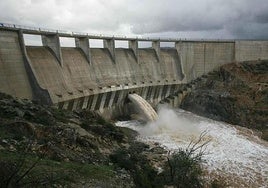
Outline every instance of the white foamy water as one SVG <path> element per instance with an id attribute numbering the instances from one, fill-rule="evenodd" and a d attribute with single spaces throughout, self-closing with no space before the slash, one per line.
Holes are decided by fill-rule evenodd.
<path id="1" fill-rule="evenodd" d="M 117 122 L 117 126 L 128 127 L 137 131 L 140 133 L 138 140 L 149 143 L 158 143 L 169 150 L 174 150 L 187 147 L 190 142 L 197 139 L 202 132 L 206 131 L 205 140 L 211 140 L 207 146 L 207 153 L 204 157 L 205 161 L 204 165 L 208 172 L 217 176 L 222 176 L 230 185 L 230 187 L 268 187 L 268 151 L 267 142 L 262 142 L 256 137 L 252 135 L 244 134 L 233 126 L 222 122 L 215 121 L 195 115 L 191 113 L 181 110 L 176 110 L 161 108 L 158 113 L 160 118 L 155 122 L 146 125 L 142 125 L 137 121 L 133 121 Z"/>

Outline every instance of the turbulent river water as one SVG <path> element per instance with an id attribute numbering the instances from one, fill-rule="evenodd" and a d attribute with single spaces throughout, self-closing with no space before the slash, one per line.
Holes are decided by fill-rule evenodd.
<path id="1" fill-rule="evenodd" d="M 190 142 L 198 139 L 201 133 L 206 132 L 206 134 L 203 141 L 211 140 L 207 145 L 206 152 L 204 156 L 205 161 L 203 165 L 208 175 L 207 177 L 216 177 L 221 179 L 229 185 L 229 187 L 268 187 L 268 143 L 259 139 L 253 132 L 247 129 L 240 128 L 236 126 L 216 121 L 198 116 L 189 112 L 178 109 L 173 109 L 161 108 L 158 112 L 159 117 L 157 121 L 145 125 L 140 123 L 139 121 L 124 121 L 116 122 L 117 126 L 127 127 L 135 130 L 139 133 L 138 140 L 150 144 L 157 143 L 159 144 L 168 150 L 174 151 L 180 148 L 186 148 Z"/>

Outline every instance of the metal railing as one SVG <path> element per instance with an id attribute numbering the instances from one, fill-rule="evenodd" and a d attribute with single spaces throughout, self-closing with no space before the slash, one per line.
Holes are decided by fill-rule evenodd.
<path id="1" fill-rule="evenodd" d="M 101 39 L 106 38 L 118 40 L 129 40 L 150 41 L 158 41 L 169 42 L 190 41 L 205 41 L 210 42 L 208 41 L 214 42 L 218 42 L 216 41 L 223 42 L 232 42 L 236 41 L 233 39 L 210 39 L 192 38 L 186 39 L 188 38 L 175 38 L 163 37 L 159 38 L 139 36 L 133 36 L 119 35 L 99 34 L 88 33 L 59 30 L 43 28 L 33 27 L 21 25 L 5 23 L 0 23 L 0 28 L 15 29 L 19 29 L 23 30 L 24 33 L 29 34 L 42 34 L 43 32 L 50 33 L 57 33 L 61 36 L 70 37 L 82 36 L 94 39 Z M 259 40 L 257 39 L 245 39 L 248 40 Z M 246 40 L 244 39 L 235 39 L 238 40 Z"/>

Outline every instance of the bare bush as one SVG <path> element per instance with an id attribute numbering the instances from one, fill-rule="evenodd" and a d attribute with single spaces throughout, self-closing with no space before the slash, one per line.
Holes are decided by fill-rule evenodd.
<path id="1" fill-rule="evenodd" d="M 202 132 L 199 137 L 197 141 L 191 141 L 187 148 L 185 149 L 180 148 L 178 151 L 172 153 L 170 152 L 167 158 L 167 162 L 164 170 L 164 174 L 167 184 L 172 185 L 175 187 L 179 188 L 183 188 L 185 187 L 189 188 L 194 187 L 203 187 L 203 183 L 202 176 L 203 171 L 201 167 L 201 163 L 203 162 L 203 156 L 205 155 L 206 147 L 210 140 L 203 142 L 205 135 L 206 137 L 206 132 Z"/>

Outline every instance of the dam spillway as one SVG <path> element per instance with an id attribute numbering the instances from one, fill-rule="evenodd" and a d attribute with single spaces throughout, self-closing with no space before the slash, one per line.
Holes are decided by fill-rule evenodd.
<path id="1" fill-rule="evenodd" d="M 72 110 L 85 108 L 103 113 L 110 111 L 116 111 L 125 105 L 128 94 L 134 92 L 142 97 L 152 105 L 156 105 L 160 101 L 173 94 L 180 88 L 181 84 L 185 84 L 215 69 L 224 64 L 237 61 L 268 59 L 268 41 L 236 40 L 195 40 L 132 38 L 107 36 L 95 36 L 86 34 L 44 30 L 37 28 L 26 28 L 13 25 L 1 24 L 0 29 L 0 91 L 17 97 L 38 100 L 43 103 L 55 106 L 59 108 Z M 26 46 L 24 40 L 24 34 L 39 35 L 42 39 L 43 46 Z M 76 47 L 60 47 L 60 37 L 69 37 L 75 40 Z M 89 39 L 102 39 L 104 48 L 90 48 Z M 117 40 L 128 42 L 130 48 L 114 48 Z M 140 48 L 138 44 L 141 40 L 153 43 L 151 48 Z M 161 48 L 161 42 L 174 42 L 174 48 Z"/>
<path id="2" fill-rule="evenodd" d="M 128 97 L 135 105 L 137 109 L 140 113 L 140 114 L 146 116 L 144 117 L 146 121 L 156 121 L 158 117 L 158 116 L 156 112 L 148 102 L 140 96 L 136 94 L 129 94 Z"/>

